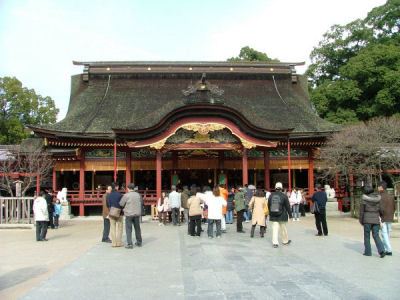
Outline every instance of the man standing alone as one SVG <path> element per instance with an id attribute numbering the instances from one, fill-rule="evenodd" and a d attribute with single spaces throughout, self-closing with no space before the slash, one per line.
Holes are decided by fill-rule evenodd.
<path id="1" fill-rule="evenodd" d="M 312 197 L 312 201 L 314 205 L 317 205 L 318 209 L 315 209 L 314 213 L 315 217 L 315 222 L 317 230 L 317 232 L 316 236 L 322 236 L 323 233 L 326 237 L 328 234 L 328 229 L 326 219 L 326 208 L 327 196 L 326 192 L 325 192 L 321 190 L 321 185 L 317 183 L 316 188 L 317 192 L 314 193 Z M 322 229 L 321 227 L 322 224 Z"/>
<path id="2" fill-rule="evenodd" d="M 378 190 L 381 196 L 381 206 L 383 209 L 382 224 L 381 229 L 382 239 L 384 246 L 386 255 L 392 256 L 392 251 L 390 242 L 390 238 L 391 228 L 393 220 L 395 208 L 395 204 L 394 197 L 386 192 L 387 184 L 385 181 L 381 181 L 378 186 Z"/>
<path id="3" fill-rule="evenodd" d="M 128 249 L 133 249 L 132 236 L 132 225 L 134 226 L 135 232 L 136 241 L 135 245 L 141 248 L 142 242 L 140 223 L 140 220 L 142 208 L 142 198 L 140 194 L 134 190 L 136 186 L 132 183 L 130 183 L 127 188 L 127 193 L 124 195 L 119 203 L 121 207 L 125 207 L 123 209 L 125 217 L 125 227 L 126 229 L 127 245 L 124 247 Z"/>
<path id="4" fill-rule="evenodd" d="M 169 197 L 172 213 L 172 221 L 175 226 L 178 224 L 180 225 L 180 216 L 181 198 L 181 194 L 177 192 L 176 191 L 176 186 L 172 185 L 171 188 L 171 194 L 170 192 Z"/>

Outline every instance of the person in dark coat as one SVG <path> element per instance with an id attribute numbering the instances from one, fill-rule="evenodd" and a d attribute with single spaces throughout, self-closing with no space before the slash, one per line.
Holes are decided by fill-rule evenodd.
<path id="1" fill-rule="evenodd" d="M 284 245 L 290 245 L 291 241 L 288 236 L 286 225 L 288 218 L 292 218 L 292 214 L 290 206 L 289 200 L 286 194 L 282 192 L 283 186 L 281 182 L 277 182 L 275 185 L 275 192 L 272 192 L 268 199 L 269 220 L 272 224 L 272 228 L 273 232 L 272 237 L 272 243 L 274 248 L 278 248 L 279 244 L 278 239 L 278 235 L 280 231 L 283 246 Z"/>
<path id="2" fill-rule="evenodd" d="M 112 242 L 110 238 L 109 239 L 110 228 L 109 209 L 107 206 L 107 195 L 111 193 L 112 189 L 112 187 L 111 186 L 107 186 L 106 191 L 102 197 L 102 207 L 103 225 L 103 229 L 102 242 L 109 243 L 111 243 Z"/>
<path id="3" fill-rule="evenodd" d="M 360 204 L 359 219 L 360 224 L 363 225 L 364 231 L 364 242 L 365 250 L 363 255 L 368 256 L 372 255 L 371 251 L 370 236 L 371 230 L 379 254 L 382 259 L 386 254 L 383 244 L 379 236 L 380 218 L 383 214 L 383 210 L 380 201 L 382 197 L 374 192 L 372 186 L 364 186 L 364 193 Z"/>
<path id="4" fill-rule="evenodd" d="M 52 189 L 50 188 L 46 188 L 45 191 L 46 192 L 44 196 L 45 199 L 47 203 L 48 211 L 49 216 L 48 227 L 52 227 L 50 228 L 53 229 L 55 228 L 53 217 L 52 217 L 54 212 L 53 199 Z"/>
<path id="5" fill-rule="evenodd" d="M 380 181 L 378 185 L 378 190 L 381 196 L 381 206 L 383 210 L 382 223 L 381 229 L 382 241 L 383 242 L 386 254 L 386 255 L 392 256 L 392 251 L 390 241 L 390 236 L 392 224 L 394 216 L 395 208 L 395 201 L 393 195 L 388 194 L 386 190 L 388 184 L 384 181 Z"/>
<path id="6" fill-rule="evenodd" d="M 322 188 L 320 184 L 316 184 L 316 188 L 317 192 L 314 193 L 311 199 L 313 203 L 313 205 L 317 205 L 319 209 L 314 211 L 315 221 L 317 232 L 316 236 L 322 236 L 322 234 L 326 236 L 328 235 L 328 228 L 326 218 L 326 209 L 327 195 L 325 191 L 322 191 Z"/>

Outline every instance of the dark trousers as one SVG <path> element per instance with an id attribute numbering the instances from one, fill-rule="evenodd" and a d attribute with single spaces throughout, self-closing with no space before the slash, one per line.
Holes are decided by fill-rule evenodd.
<path id="1" fill-rule="evenodd" d="M 305 211 L 305 205 L 302 203 L 300 203 L 299 211 L 300 211 L 301 216 L 303 216 L 304 217 L 306 212 Z"/>
<path id="2" fill-rule="evenodd" d="M 180 208 L 172 208 L 172 221 L 174 225 L 180 224 Z"/>
<path id="3" fill-rule="evenodd" d="M 42 240 L 46 238 L 48 223 L 48 221 L 36 221 L 36 241 L 38 241 Z"/>
<path id="4" fill-rule="evenodd" d="M 372 231 L 372 235 L 375 242 L 375 244 L 380 255 L 384 251 L 384 247 L 379 235 L 380 224 L 365 224 L 363 225 L 364 229 L 364 237 L 365 255 L 371 255 L 372 250 L 371 252 L 370 236 L 370 232 Z"/>
<path id="5" fill-rule="evenodd" d="M 53 223 L 53 219 L 54 218 L 50 217 L 51 216 L 53 215 L 53 211 L 48 208 L 49 216 L 49 220 L 47 223 L 49 228 L 50 226 L 53 230 L 55 228 L 54 221 Z"/>
<path id="6" fill-rule="evenodd" d="M 237 212 L 237 229 L 238 233 L 239 231 L 243 231 L 243 218 L 244 210 L 242 210 Z"/>
<path id="7" fill-rule="evenodd" d="M 328 229 L 326 219 L 326 210 L 321 208 L 319 213 L 315 213 L 315 222 L 317 230 L 319 235 L 322 235 L 322 232 L 324 235 L 328 235 Z"/>
<path id="8" fill-rule="evenodd" d="M 110 227 L 110 220 L 107 218 L 103 218 L 103 234 L 102 241 L 107 241 L 109 239 Z"/>
<path id="9" fill-rule="evenodd" d="M 59 217 L 61 216 L 57 215 L 54 215 L 54 226 L 57 227 L 59 226 Z"/>
<path id="10" fill-rule="evenodd" d="M 201 234 L 201 215 L 197 215 L 195 216 L 190 216 L 189 219 L 190 219 L 189 224 L 189 234 L 193 236 L 195 235 L 200 236 Z M 195 229 L 196 227 L 196 231 L 195 233 Z"/>
<path id="11" fill-rule="evenodd" d="M 216 223 L 216 237 L 221 236 L 221 219 L 208 219 L 208 231 L 207 229 L 208 235 L 209 237 L 213 237 L 213 224 Z"/>
<path id="12" fill-rule="evenodd" d="M 126 216 L 125 219 L 126 234 L 127 240 L 127 244 L 129 245 L 133 245 L 132 240 L 132 224 L 133 226 L 135 231 L 135 235 L 137 244 L 142 244 L 141 230 L 140 225 L 140 216 Z"/>

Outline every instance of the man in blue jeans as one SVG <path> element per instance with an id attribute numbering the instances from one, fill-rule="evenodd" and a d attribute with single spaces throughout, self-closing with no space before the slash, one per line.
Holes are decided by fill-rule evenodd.
<path id="1" fill-rule="evenodd" d="M 125 221 L 127 244 L 125 248 L 129 249 L 133 249 L 132 236 L 132 224 L 136 232 L 135 233 L 136 241 L 135 246 L 141 247 L 142 243 L 141 230 L 140 225 L 140 221 L 142 210 L 142 202 L 141 195 L 135 191 L 135 185 L 132 183 L 130 183 L 127 188 L 127 192 L 121 199 L 119 203 L 123 209 L 125 217 Z"/>
<path id="2" fill-rule="evenodd" d="M 382 239 L 386 254 L 386 255 L 392 256 L 392 251 L 390 242 L 390 238 L 391 228 L 393 220 L 395 208 L 395 204 L 394 197 L 386 192 L 387 184 L 384 180 L 378 183 L 378 190 L 380 194 L 381 198 L 381 205 L 383 209 L 383 215 L 381 219 L 381 231 Z"/>

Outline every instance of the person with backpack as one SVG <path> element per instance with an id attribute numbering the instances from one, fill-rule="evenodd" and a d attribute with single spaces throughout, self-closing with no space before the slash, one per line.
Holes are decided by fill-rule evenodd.
<path id="1" fill-rule="evenodd" d="M 242 233 L 246 232 L 243 229 L 243 215 L 246 209 L 245 202 L 245 196 L 242 187 L 238 187 L 238 192 L 235 194 L 234 199 L 234 206 L 237 216 L 237 232 Z"/>
<path id="2" fill-rule="evenodd" d="M 270 220 L 272 224 L 272 243 L 274 248 L 279 248 L 278 233 L 280 233 L 281 239 L 283 245 L 290 245 L 291 241 L 288 236 L 286 225 L 288 218 L 292 218 L 292 215 L 289 202 L 287 195 L 282 192 L 283 186 L 281 182 L 277 182 L 275 185 L 275 192 L 272 192 L 268 200 L 268 205 Z"/>

